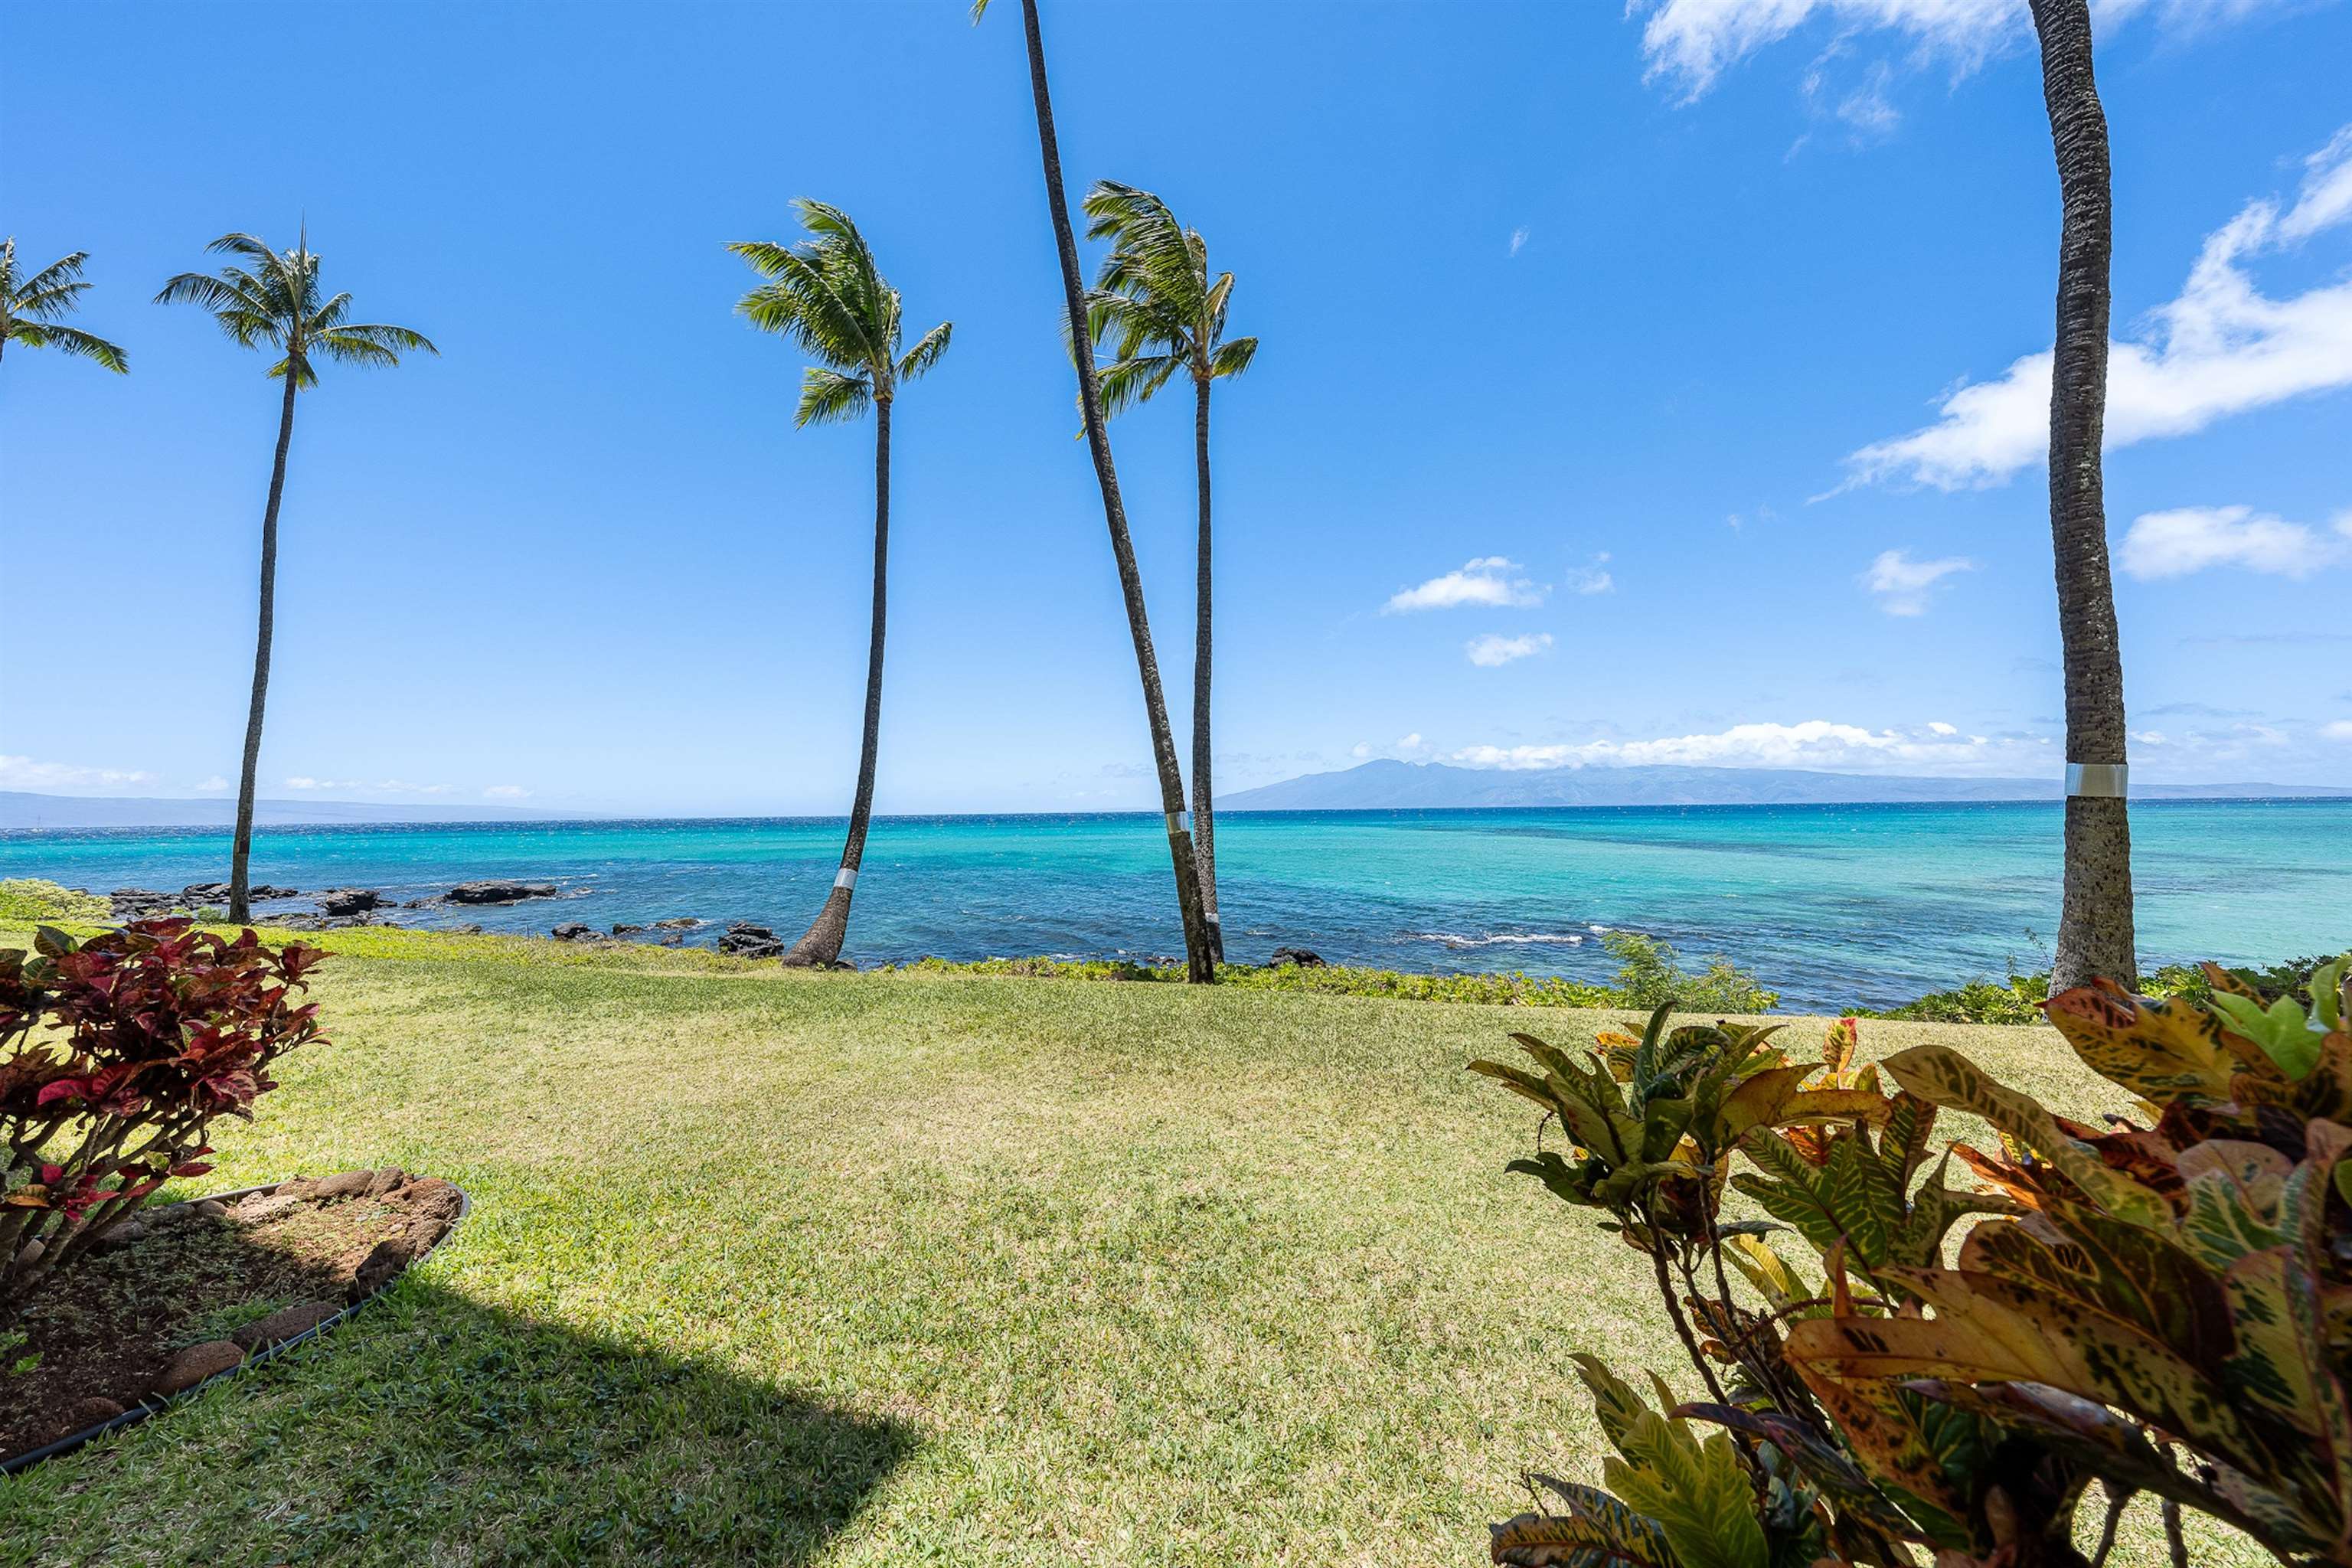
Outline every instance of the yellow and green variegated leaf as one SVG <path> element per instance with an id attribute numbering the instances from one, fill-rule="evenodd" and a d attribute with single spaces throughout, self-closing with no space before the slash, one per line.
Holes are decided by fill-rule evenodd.
<path id="1" fill-rule="evenodd" d="M 1906 1206 L 1902 1191 L 1868 1146 L 1858 1137 L 1840 1141 L 1832 1148 L 1816 1189 L 1860 1262 L 1870 1268 L 1887 1261 L 1890 1238 L 1905 1218 Z"/>
<path id="2" fill-rule="evenodd" d="M 1959 1253 L 1958 1268 L 2044 1289 L 2121 1319 L 2148 1332 L 2200 1367 L 2218 1371 L 2233 1344 L 2229 1306 L 2218 1278 L 2188 1249 L 2161 1233 L 2123 1224 L 2076 1204 L 2053 1201 L 2048 1212 L 2018 1223 L 1992 1220 L 1972 1228 Z"/>
<path id="3" fill-rule="evenodd" d="M 1727 1258 L 1776 1310 L 1785 1309 L 1791 1301 L 1811 1298 L 1820 1292 L 1801 1283 L 1787 1262 L 1772 1246 L 1757 1237 L 1742 1234 L 1726 1237 Z"/>
<path id="4" fill-rule="evenodd" d="M 1786 1102 L 1777 1121 L 1863 1121 L 1873 1125 L 1883 1125 L 1892 1111 L 1892 1101 L 1874 1089 L 1857 1088 L 1809 1089 L 1799 1092 Z"/>
<path id="5" fill-rule="evenodd" d="M 1895 1097 L 1882 1137 L 1882 1157 L 1898 1162 L 1906 1182 L 1925 1163 L 1937 1114 L 1937 1106 L 1904 1090 Z"/>
<path id="6" fill-rule="evenodd" d="M 1811 1069 L 1801 1065 L 1769 1068 L 1745 1079 L 1722 1100 L 1719 1116 L 1725 1144 L 1736 1142 L 1752 1128 L 1776 1126 L 1785 1105 L 1796 1093 Z"/>
<path id="7" fill-rule="evenodd" d="M 1966 1550 L 1972 1544 L 1967 1524 L 1978 1489 L 1975 1477 L 1998 1437 L 1986 1424 L 1937 1422 L 1932 1429 L 1922 1425 L 1928 1405 L 1893 1384 L 1874 1379 L 1841 1377 L 1803 1362 L 1790 1363 L 1821 1405 L 1860 1467 L 1885 1489 L 1937 1548 Z"/>
<path id="8" fill-rule="evenodd" d="M 2200 1259 L 2216 1270 L 2227 1269 L 2237 1258 L 2284 1245 L 2288 1238 L 2281 1222 L 2287 1182 L 2294 1167 L 2284 1153 L 2251 1141 L 2211 1139 L 2194 1145 L 2181 1153 L 2177 1164 L 2184 1178 L 2188 1206 L 2178 1224 L 2178 1237 Z"/>
<path id="9" fill-rule="evenodd" d="M 1859 1038 L 1858 1021 L 1853 1017 L 1843 1017 L 1831 1023 L 1826 1030 L 1822 1062 L 1835 1080 L 1843 1076 L 1852 1066 L 1858 1049 Z"/>
<path id="10" fill-rule="evenodd" d="M 1943 1179 L 1951 1156 L 1948 1150 L 1912 1197 L 1906 1213 L 1889 1236 L 1885 1261 L 1912 1268 L 1930 1268 L 1941 1265 L 1945 1239 L 1952 1226 L 1969 1215 L 2012 1213 L 2015 1205 L 1996 1195 L 1955 1193 Z"/>
<path id="11" fill-rule="evenodd" d="M 1742 1171 L 1730 1177 L 1732 1185 L 1757 1201 L 1768 1214 L 1795 1228 L 1808 1242 L 1824 1254 L 1843 1237 L 1838 1220 L 1810 1184 L 1768 1180 Z"/>
<path id="12" fill-rule="evenodd" d="M 1686 1423 L 1647 1413 L 1628 1433 L 1623 1445 L 1625 1458 L 1604 1459 L 1603 1473 L 1610 1490 L 1660 1526 L 1680 1568 L 1769 1568 L 1769 1551 L 1755 1505 L 1755 1495 L 1733 1438 L 1717 1431 L 1702 1441 L 1693 1436 Z"/>
<path id="13" fill-rule="evenodd" d="M 1580 1378 L 1593 1397 L 1595 1416 L 1606 1438 L 1614 1447 L 1622 1447 L 1623 1436 L 1649 1408 L 1635 1390 L 1596 1356 L 1580 1352 L 1571 1355 Z"/>
<path id="14" fill-rule="evenodd" d="M 2094 1071 L 2136 1095 L 2160 1102 L 2192 1096 L 2216 1100 L 2227 1099 L 2237 1060 L 2222 1044 L 2222 1025 L 2204 1009 L 2179 997 L 2151 1007 L 2107 988 L 2084 986 L 2051 997 L 2043 1011 L 2077 1055 Z"/>
<path id="15" fill-rule="evenodd" d="M 1837 1378 L 1937 1378 L 2039 1383 L 2113 1406 L 2259 1474 L 2266 1468 L 2265 1445 L 2233 1406 L 2228 1387 L 2153 1337 L 2123 1320 L 2035 1286 L 1979 1272 L 1888 1268 L 1886 1281 L 1912 1293 L 1937 1314 L 1932 1318 L 1820 1318 L 1790 1326 L 1784 1351 L 1790 1362 Z"/>
<path id="16" fill-rule="evenodd" d="M 2126 1222 L 2155 1227 L 2170 1226 L 2171 1211 L 2159 1194 L 2110 1169 L 2095 1153 L 2064 1134 L 2048 1110 L 2026 1095 L 2000 1085 L 1961 1054 L 1941 1046 L 1922 1046 L 1910 1048 L 1887 1060 L 1886 1068 L 1906 1089 L 1937 1104 L 1979 1115 L 2006 1137 L 2013 1137 L 2033 1148 L 2103 1210 Z"/>
<path id="17" fill-rule="evenodd" d="M 2224 1280 L 2231 1321 L 2236 1332 L 2236 1351 L 2223 1363 L 2222 1373 L 2234 1391 L 2284 1416 L 2315 1437 L 2320 1436 L 2314 1415 L 2317 1393 L 2300 1345 L 2289 1296 L 2290 1249 L 2284 1246 L 2239 1257 L 2229 1267 Z"/>
<path id="18" fill-rule="evenodd" d="M 2282 1280 L 2295 1346 L 2311 1394 L 2307 1408 L 2319 1433 L 2321 1454 L 2332 1480 L 2329 1515 L 2339 1524 L 2339 1537 L 2352 1522 L 2352 1404 L 2332 1362 L 2321 1283 L 2330 1241 L 2326 1212 L 2333 1174 L 2352 1151 L 2352 1127 L 2316 1119 L 2305 1126 L 2306 1156 L 2288 1181 L 2282 1216 L 2293 1239 Z"/>
<path id="19" fill-rule="evenodd" d="M 1560 1109 L 1544 1079 L 1516 1067 L 1482 1058 L 1470 1061 L 1467 1070 L 1493 1079 L 1549 1112 L 1557 1114 Z"/>
<path id="20" fill-rule="evenodd" d="M 1514 1568 L 1675 1568 L 1670 1555 L 1653 1558 L 1632 1556 L 1597 1540 L 1598 1530 L 1587 1521 L 1557 1515 L 1527 1513 L 1490 1527 L 1490 1562 Z"/>

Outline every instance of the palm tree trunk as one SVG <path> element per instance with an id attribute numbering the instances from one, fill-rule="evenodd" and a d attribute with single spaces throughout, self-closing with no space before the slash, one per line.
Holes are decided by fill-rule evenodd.
<path id="1" fill-rule="evenodd" d="M 877 767 L 886 626 L 889 507 L 890 397 L 877 397 L 876 493 L 875 550 L 868 667 L 859 771 L 845 843 L 834 885 L 814 921 L 782 962 L 792 966 L 828 967 L 837 961 L 845 936 L 849 913 L 870 819 Z"/>
<path id="2" fill-rule="evenodd" d="M 1196 611 L 1192 749 L 1195 867 L 1201 890 L 1203 920 L 1213 959 L 1222 963 L 1224 954 L 1216 886 L 1212 760 L 1212 500 L 1209 432 L 1211 382 L 1207 375 L 1196 375 L 1196 459 L 1198 510 L 1198 533 L 1196 555 Z"/>
<path id="3" fill-rule="evenodd" d="M 290 355 L 284 378 L 280 426 L 265 511 L 261 557 L 257 646 L 233 840 L 228 918 L 234 923 L 249 920 L 249 864 L 259 748 L 262 735 L 274 629 L 274 591 L 278 548 L 278 525 L 295 408 L 298 374 Z"/>
<path id="4" fill-rule="evenodd" d="M 2108 134 L 2094 77 L 2091 26 L 2086 0 L 2032 0 L 2032 10 L 2041 44 L 2045 99 L 2062 188 L 2063 211 L 2049 457 L 2052 531 L 2063 653 L 2068 773 L 2063 901 L 2052 984 L 2056 991 L 2104 976 L 2128 986 L 2137 980 L 2124 765 L 2127 759 L 2121 664 L 2104 513 L 2102 446 L 2108 357 L 2112 205 Z"/>
<path id="5" fill-rule="evenodd" d="M 1150 636 L 1142 589 L 1103 418 L 1097 379 L 1090 353 L 1075 354 L 1086 433 L 1097 479 L 1136 653 L 1158 775 L 1186 950 L 1188 978 L 1192 983 L 1213 983 L 1214 972 L 1190 834 L 1183 824 L 1185 793 Z M 1089 343 L 1079 263 L 1066 202 L 1050 101 L 1036 0 L 1023 0 L 1024 31 L 1049 208 L 1057 247 L 1073 344 Z"/>

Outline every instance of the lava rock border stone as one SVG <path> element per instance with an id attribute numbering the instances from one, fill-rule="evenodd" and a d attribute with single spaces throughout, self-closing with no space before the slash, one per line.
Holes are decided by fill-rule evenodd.
<path id="1" fill-rule="evenodd" d="M 334 1330 L 359 1311 L 407 1270 L 431 1256 L 467 1217 L 472 1206 L 469 1194 L 451 1184 L 457 1195 L 456 1214 L 433 1243 L 408 1258 L 404 1266 L 327 1318 L 296 1334 L 247 1353 L 240 1362 L 171 1396 L 148 1395 L 131 1407 L 43 1447 L 0 1462 L 0 1475 L 13 1475 L 46 1460 L 65 1456 L 97 1438 L 138 1423 L 194 1397 L 222 1380 L 236 1378 Z M 232 1190 L 190 1202 L 232 1203 L 256 1194 L 272 1194 L 301 1178 Z"/>

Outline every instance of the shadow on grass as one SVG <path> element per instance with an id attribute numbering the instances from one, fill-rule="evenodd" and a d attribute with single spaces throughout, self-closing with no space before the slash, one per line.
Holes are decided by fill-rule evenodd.
<path id="1" fill-rule="evenodd" d="M 805 1563 L 846 1527 L 919 1440 L 912 1427 L 887 1415 L 842 1408 L 726 1369 L 520 1317 L 414 1279 L 401 1283 L 333 1333 L 141 1426 L 0 1483 L 0 1542 L 41 1542 L 37 1557 L 0 1549 L 0 1562 L 102 1561 L 123 1541 L 173 1542 L 168 1562 L 510 1563 L 571 1562 Z"/>

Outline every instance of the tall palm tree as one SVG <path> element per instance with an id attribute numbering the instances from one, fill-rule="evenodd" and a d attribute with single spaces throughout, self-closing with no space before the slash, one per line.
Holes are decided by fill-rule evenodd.
<path id="1" fill-rule="evenodd" d="M 188 302 L 207 310 L 226 334 L 241 347 L 276 351 L 279 356 L 266 374 L 282 382 L 280 419 L 263 521 L 257 646 L 232 852 L 229 918 L 234 922 L 249 919 L 248 868 L 258 756 L 271 658 L 278 521 L 298 392 L 317 385 L 316 360 L 394 367 L 404 351 L 438 352 L 424 335 L 404 326 L 351 321 L 348 292 L 322 298 L 319 287 L 320 258 L 308 250 L 306 229 L 293 250 L 278 253 L 253 236 L 235 232 L 212 241 L 206 249 L 239 258 L 214 274 L 185 272 L 172 278 L 155 298 L 158 303 Z"/>
<path id="2" fill-rule="evenodd" d="M 885 640 L 889 507 L 891 412 L 898 384 L 917 379 L 938 363 L 950 343 L 951 322 L 938 324 L 901 354 L 901 297 L 881 276 L 866 243 L 846 214 L 826 204 L 803 199 L 793 204 L 811 238 L 793 246 L 766 242 L 736 242 L 728 247 L 768 279 L 742 297 L 737 309 L 761 329 L 786 336 L 822 363 L 806 367 L 794 426 L 852 420 L 871 405 L 876 416 L 874 566 L 868 659 L 860 763 L 847 836 L 832 889 L 810 928 L 783 959 L 787 964 L 823 967 L 836 962 L 843 943 L 870 817 L 877 765 Z"/>
<path id="3" fill-rule="evenodd" d="M 2104 512 L 2102 448 L 2109 341 L 2112 216 L 2109 133 L 2094 78 L 2092 29 L 2086 0 L 2032 0 L 2063 204 L 2049 458 L 2051 518 L 2063 656 L 2067 771 L 2063 901 L 2052 984 L 2059 990 L 2101 975 L 2129 986 L 2137 978 L 2126 774 L 2126 734 L 2119 647 Z"/>
<path id="4" fill-rule="evenodd" d="M 1223 338 L 1234 280 L 1231 271 L 1211 277 L 1202 236 L 1180 225 L 1158 195 L 1114 182 L 1097 182 L 1082 203 L 1090 222 L 1087 237 L 1112 243 L 1088 300 L 1088 329 L 1093 343 L 1112 342 L 1113 360 L 1098 371 L 1103 411 L 1108 417 L 1150 398 L 1181 370 L 1193 383 L 1197 501 L 1196 608 L 1192 775 L 1195 866 L 1213 958 L 1222 963 L 1223 952 L 1216 883 L 1211 704 L 1213 660 L 1212 483 L 1209 441 L 1211 388 L 1214 380 L 1242 374 L 1255 359 L 1256 338 Z"/>
<path id="5" fill-rule="evenodd" d="M 1216 974 L 1185 810 L 1184 785 L 1156 661 L 1139 575 L 1107 433 L 1098 377 L 1090 354 L 1074 354 L 1086 434 L 1097 480 L 1133 642 L 1154 756 L 1185 944 L 1188 981 L 1197 984 L 1213 983 Z M 1046 193 L 1064 288 L 1067 338 L 1073 344 L 1087 341 L 1087 300 L 1064 184 L 1035 0 L 1022 0 L 1025 41 Z M 971 12 L 976 24 L 986 10 L 988 0 L 974 0 Z"/>
<path id="6" fill-rule="evenodd" d="M 18 279 L 15 238 L 0 241 L 0 354 L 11 341 L 30 347 L 53 347 L 67 354 L 85 357 L 117 374 L 127 372 L 127 360 L 121 347 L 94 334 L 62 323 L 62 318 L 79 308 L 79 296 L 90 286 L 80 275 L 88 253 L 77 251 L 23 279 Z"/>

